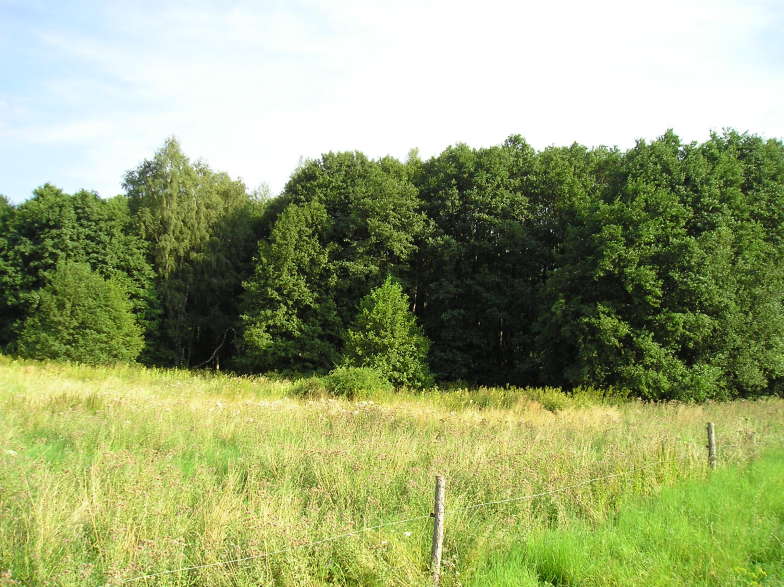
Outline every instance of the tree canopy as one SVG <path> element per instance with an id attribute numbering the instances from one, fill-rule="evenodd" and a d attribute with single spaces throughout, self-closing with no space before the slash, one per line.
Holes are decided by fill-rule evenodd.
<path id="1" fill-rule="evenodd" d="M 0 345 L 10 345 L 35 302 L 34 292 L 46 284 L 48 274 L 62 262 L 86 263 L 94 271 L 106 279 L 111 278 L 122 285 L 128 296 L 131 307 L 140 325 L 149 333 L 158 328 L 158 302 L 154 282 L 155 272 L 146 259 L 147 247 L 134 231 L 127 202 L 122 196 L 103 201 L 94 192 L 82 191 L 70 196 L 52 185 L 46 184 L 34 191 L 33 197 L 17 207 L 0 206 L 0 318 Z"/>
<path id="2" fill-rule="evenodd" d="M 246 361 L 260 369 L 329 369 L 339 359 L 342 333 L 353 320 L 359 300 L 382 281 L 389 270 L 406 266 L 416 248 L 415 240 L 425 224 L 425 216 L 420 210 L 416 190 L 409 180 L 404 165 L 389 159 L 375 162 L 358 153 L 330 153 L 315 161 L 308 161 L 295 172 L 281 197 L 284 205 L 274 222 L 268 239 L 259 242 L 255 273 L 245 284 L 243 323 Z"/>
<path id="3" fill-rule="evenodd" d="M 178 142 L 171 137 L 155 155 L 127 173 L 124 182 L 127 200 L 139 235 L 149 246 L 149 260 L 156 272 L 156 286 L 162 305 L 162 319 L 153 344 L 156 362 L 185 366 L 211 361 L 218 366 L 222 349 L 225 354 L 231 347 L 224 344 L 236 325 L 241 284 L 247 276 L 257 237 L 256 232 L 262 209 L 258 201 L 250 196 L 241 182 L 230 179 L 226 174 L 214 172 L 203 162 L 192 163 L 182 152 Z"/>
<path id="4" fill-rule="evenodd" d="M 135 321 L 126 293 L 121 285 L 112 279 L 105 280 L 83 263 L 62 262 L 47 277 L 47 284 L 35 293 L 35 309 L 24 322 L 17 343 L 18 351 L 22 356 L 39 359 L 52 359 L 76 361 L 89 364 L 106 364 L 132 361 L 137 358 L 143 346 L 142 330 Z"/>
<path id="5" fill-rule="evenodd" d="M 516 134 L 498 145 L 476 149 L 459 143 L 424 161 L 414 150 L 403 163 L 389 156 L 374 160 L 358 152 L 328 153 L 300 164 L 279 196 L 259 198 L 239 181 L 187 158 L 174 138 L 126 174 L 123 194 L 105 201 L 87 190 L 70 195 L 47 183 L 16 207 L 0 196 L 0 344 L 7 351 L 30 349 L 35 336 L 61 327 L 52 312 L 66 312 L 64 271 L 82 272 L 66 283 L 89 297 L 89 290 L 75 284 L 97 279 L 126 301 L 133 320 L 144 332 L 145 346 L 139 360 L 149 364 L 218 367 L 225 364 L 242 371 L 326 372 L 344 364 L 373 367 L 398 384 L 419 385 L 430 378 L 488 384 L 618 387 L 648 399 L 704 399 L 784 393 L 784 142 L 728 129 L 701 143 L 684 143 L 673 131 L 625 150 L 576 144 L 537 151 Z"/>

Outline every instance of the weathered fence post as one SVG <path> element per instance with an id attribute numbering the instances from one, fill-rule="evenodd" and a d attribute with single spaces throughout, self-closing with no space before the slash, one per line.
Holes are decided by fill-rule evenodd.
<path id="1" fill-rule="evenodd" d="M 439 475 L 436 479 L 434 505 L 434 509 L 431 515 L 434 519 L 431 558 L 431 570 L 434 583 L 436 585 L 440 584 L 441 564 L 444 532 L 445 488 L 445 481 L 444 477 Z"/>
<path id="2" fill-rule="evenodd" d="M 715 469 L 717 461 L 716 448 L 714 425 L 711 421 L 707 425 L 707 438 L 708 442 L 707 446 L 708 452 L 708 459 L 710 469 Z"/>

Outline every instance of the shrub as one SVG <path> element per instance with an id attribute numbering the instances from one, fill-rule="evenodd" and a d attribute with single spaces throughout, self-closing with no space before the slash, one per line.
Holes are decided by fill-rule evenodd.
<path id="1" fill-rule="evenodd" d="M 34 311 L 25 321 L 17 343 L 19 354 L 27 358 L 67 360 L 91 364 L 107 364 L 117 362 L 129 362 L 135 360 L 143 346 L 142 333 L 133 316 L 130 304 L 122 287 L 112 280 L 105 280 L 90 270 L 89 265 L 76 263 L 62 263 L 49 276 L 49 283 L 37 293 L 38 302 Z"/>
<path id="2" fill-rule="evenodd" d="M 414 387 L 424 387 L 433 382 L 427 366 L 426 359 L 430 343 L 409 308 L 409 301 L 400 284 L 389 276 L 382 285 L 372 291 L 360 301 L 358 314 L 353 326 L 346 334 L 344 364 L 350 366 L 371 367 L 377 370 L 391 382 L 397 385 L 408 385 Z"/>
<path id="3" fill-rule="evenodd" d="M 378 370 L 368 367 L 354 367 L 342 366 L 336 368 L 323 378 L 323 383 L 328 393 L 332 395 L 352 399 L 369 396 L 375 393 L 381 393 L 391 391 L 394 387 Z"/>

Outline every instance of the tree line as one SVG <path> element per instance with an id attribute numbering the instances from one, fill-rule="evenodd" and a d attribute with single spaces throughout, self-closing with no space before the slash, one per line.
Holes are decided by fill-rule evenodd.
<path id="1" fill-rule="evenodd" d="M 519 135 L 487 149 L 458 144 L 425 161 L 413 150 L 405 162 L 389 157 L 373 160 L 358 152 L 329 153 L 301 164 L 276 198 L 250 192 L 241 182 L 188 159 L 174 139 L 125 175 L 122 194 L 106 200 L 87 190 L 70 195 L 47 183 L 19 206 L 0 196 L 0 341 L 5 353 L 96 362 L 136 360 L 152 365 L 225 368 L 246 372 L 320 373 L 342 364 L 372 365 L 400 384 L 425 387 L 435 380 L 498 385 L 590 386 L 623 389 L 648 399 L 705 399 L 777 394 L 784 392 L 784 143 L 727 129 L 702 143 L 683 143 L 671 130 L 652 142 L 640 141 L 630 150 L 576 145 L 535 150 Z"/>

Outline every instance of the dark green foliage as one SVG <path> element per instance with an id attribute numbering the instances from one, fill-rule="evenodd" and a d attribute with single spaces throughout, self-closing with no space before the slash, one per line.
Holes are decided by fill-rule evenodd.
<path id="1" fill-rule="evenodd" d="M 371 289 L 379 284 L 391 268 L 406 264 L 416 249 L 415 240 L 425 224 L 425 217 L 419 210 L 420 205 L 416 190 L 407 178 L 405 167 L 390 158 L 375 162 L 358 153 L 328 153 L 319 160 L 308 162 L 295 173 L 286 187 L 283 198 L 295 204 L 321 203 L 329 219 L 322 226 L 319 235 L 322 246 L 328 247 L 330 271 L 335 277 L 333 295 L 335 299 L 342 326 L 347 325 L 353 318 L 357 303 Z"/>
<path id="2" fill-rule="evenodd" d="M 579 207 L 556 257 L 557 270 L 550 273 L 544 286 L 551 303 L 538 322 L 538 344 L 547 360 L 546 380 L 559 384 L 616 385 L 650 398 L 701 399 L 760 393 L 784 373 L 784 331 L 782 253 L 771 241 L 771 235 L 755 217 L 759 200 L 743 194 L 745 167 L 727 141 L 717 136 L 704 145 L 681 145 L 675 134 L 669 133 L 650 145 L 641 142 L 623 158 L 623 186 L 610 201 L 597 199 Z"/>
<path id="3" fill-rule="evenodd" d="M 409 280 L 417 312 L 428 336 L 434 342 L 432 350 L 433 368 L 441 377 L 477 381 L 505 381 L 514 367 L 521 333 L 531 311 L 527 294 L 530 260 L 524 226 L 529 214 L 529 203 L 523 189 L 523 181 L 533 162 L 535 152 L 520 139 L 514 137 L 501 147 L 477 150 L 461 145 L 447 149 L 439 156 L 418 166 L 414 174 L 425 209 L 432 223 L 423 237 L 411 273 L 401 272 Z"/>
<path id="4" fill-rule="evenodd" d="M 9 236 L 11 221 L 15 210 L 4 196 L 0 196 L 0 348 L 13 339 L 13 327 L 15 320 L 15 314 L 13 310 L 15 294 L 19 288 L 18 284 L 21 278 L 18 268 L 14 266 L 10 250 L 10 240 Z"/>
<path id="5" fill-rule="evenodd" d="M 329 251 L 322 245 L 318 236 L 329 222 L 324 206 L 316 201 L 301 206 L 294 204 L 288 206 L 274 225 L 269 241 L 260 241 L 256 268 L 253 275 L 245 284 L 245 296 L 243 320 L 243 357 L 240 363 L 244 368 L 252 370 L 287 369 L 311 370 L 327 368 L 337 362 L 340 328 L 335 299 L 332 294 L 336 284 L 334 274 L 329 265 Z"/>
<path id="6" fill-rule="evenodd" d="M 35 300 L 33 292 L 46 284 L 46 275 L 62 262 L 86 263 L 103 277 L 120 283 L 128 294 L 132 310 L 138 322 L 147 330 L 154 331 L 157 327 L 157 300 L 153 283 L 154 273 L 146 259 L 145 243 L 133 234 L 131 219 L 125 198 L 100 199 L 95 193 L 84 191 L 69 195 L 48 184 L 37 189 L 31 199 L 14 208 L 0 206 L 0 302 L 0 345 L 7 345 L 12 342 Z"/>
<path id="7" fill-rule="evenodd" d="M 217 367 L 232 347 L 231 337 L 238 315 L 237 303 L 242 281 L 248 276 L 256 239 L 256 226 L 264 205 L 249 196 L 241 182 L 231 180 L 226 174 L 213 172 L 204 164 L 190 162 L 174 139 L 169 139 L 151 161 L 147 160 L 126 174 L 124 184 L 139 234 L 149 243 L 150 259 L 157 273 L 157 286 L 163 309 L 162 323 L 154 343 L 153 360 L 163 364 L 191 365 L 209 362 Z"/>
<path id="8" fill-rule="evenodd" d="M 17 344 L 19 354 L 28 358 L 66 360 L 92 364 L 104 364 L 132 361 L 138 356 L 144 344 L 140 327 L 136 324 L 131 307 L 123 287 L 112 279 L 105 280 L 84 263 L 62 262 L 47 278 L 48 283 L 34 294 L 36 301 L 34 310 L 24 322 Z"/>
<path id="9" fill-rule="evenodd" d="M 374 161 L 359 153 L 328 153 L 297 168 L 280 197 L 263 200 L 248 194 L 242 184 L 186 158 L 173 138 L 153 157 L 126 175 L 127 196 L 104 201 L 85 191 L 70 197 L 48 184 L 17 208 L 0 199 L 0 344 L 10 349 L 48 273 L 64 260 L 85 263 L 102 276 L 123 283 L 137 320 L 148 331 L 144 361 L 169 364 L 218 366 L 228 360 L 241 370 L 324 373 L 339 363 L 345 336 L 347 365 L 374 365 L 396 384 L 426 385 L 430 369 L 440 380 L 460 380 L 468 383 L 610 388 L 652 399 L 704 399 L 784 393 L 784 143 L 728 130 L 701 144 L 683 144 L 673 132 L 625 151 L 574 145 L 536 151 L 517 135 L 498 146 L 476 150 L 459 144 L 424 162 L 413 151 L 405 164 L 389 157 Z M 386 275 L 398 276 L 400 285 L 382 284 Z"/>
<path id="10" fill-rule="evenodd" d="M 392 391 L 392 384 L 377 370 L 370 367 L 360 367 L 342 366 L 334 369 L 321 379 L 328 393 L 334 396 L 356 399 L 364 397 L 370 397 L 374 394 Z"/>
<path id="11" fill-rule="evenodd" d="M 405 267 L 415 248 L 415 238 L 421 232 L 425 219 L 419 210 L 415 187 L 408 181 L 406 167 L 388 158 L 376 163 L 357 153 L 329 153 L 319 160 L 307 162 L 295 172 L 280 200 L 272 207 L 281 211 L 275 221 L 268 241 L 260 242 L 254 275 L 245 285 L 243 320 L 244 355 L 239 363 L 244 367 L 264 370 L 273 368 L 328 369 L 338 361 L 342 334 L 353 318 L 359 300 L 378 284 L 392 267 Z"/>
<path id="12" fill-rule="evenodd" d="M 388 277 L 384 283 L 372 291 L 360 301 L 358 314 L 352 326 L 345 335 L 344 364 L 348 366 L 372 367 L 394 384 L 421 387 L 433 383 L 427 365 L 429 342 L 416 322 L 416 317 L 409 311 L 409 300 L 398 282 Z"/>
<path id="13" fill-rule="evenodd" d="M 402 271 L 431 344 L 432 367 L 441 376 L 483 383 L 614 386 L 650 398 L 700 399 L 771 392 L 781 385 L 784 356 L 783 269 L 784 154 L 780 142 L 729 132 L 700 145 L 683 145 L 671 131 L 650 145 L 643 142 L 627 153 L 601 148 L 590 150 L 578 145 L 535 153 L 518 137 L 511 137 L 503 146 L 479 150 L 457 145 L 428 162 L 411 161 L 412 172 L 432 224 L 423 237 L 411 272 Z"/>

